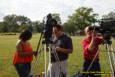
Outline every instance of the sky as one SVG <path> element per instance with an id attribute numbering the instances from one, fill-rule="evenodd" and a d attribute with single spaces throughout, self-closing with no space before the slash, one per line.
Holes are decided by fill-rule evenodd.
<path id="1" fill-rule="evenodd" d="M 38 20 L 42 21 L 42 19 L 50 13 L 59 13 L 61 18 L 62 23 L 63 22 L 67 21 L 68 17 L 68 16 L 73 14 L 77 8 L 84 6 L 85 7 L 89 7 L 93 8 L 94 12 L 94 13 L 98 13 L 101 16 L 105 14 L 107 14 L 111 11 L 115 12 L 115 0 L 0 0 L 0 20 L 3 20 L 3 17 L 10 14 L 22 15 L 26 16 L 32 20 L 33 21 L 38 21 Z"/>

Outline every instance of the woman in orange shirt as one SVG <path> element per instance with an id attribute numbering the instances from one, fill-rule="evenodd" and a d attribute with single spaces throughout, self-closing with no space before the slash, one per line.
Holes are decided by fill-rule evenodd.
<path id="1" fill-rule="evenodd" d="M 25 30 L 20 34 L 19 39 L 16 45 L 16 51 L 13 61 L 13 63 L 19 75 L 19 77 L 29 77 L 30 72 L 31 68 L 31 63 L 33 58 L 33 54 L 35 57 L 37 54 L 37 52 L 33 52 L 32 48 L 29 42 L 27 41 L 30 40 L 32 36 L 32 32 L 29 30 Z"/>

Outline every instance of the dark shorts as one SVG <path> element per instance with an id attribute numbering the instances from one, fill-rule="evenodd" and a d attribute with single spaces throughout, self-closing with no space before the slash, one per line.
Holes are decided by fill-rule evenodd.
<path id="1" fill-rule="evenodd" d="M 18 63 L 14 65 L 16 66 L 15 67 L 19 75 L 19 77 L 29 77 L 29 76 L 31 69 L 31 63 Z"/>
<path id="2" fill-rule="evenodd" d="M 82 73 L 82 77 L 101 77 L 101 75 L 99 73 L 101 72 L 101 69 L 100 69 L 100 63 L 99 63 L 99 60 L 94 61 L 94 63 L 92 64 L 92 66 L 90 67 L 90 70 L 89 67 L 92 61 L 86 60 L 84 61 L 84 64 L 83 64 L 83 69 L 82 69 L 83 73 Z M 88 70 L 89 69 L 89 70 Z"/>

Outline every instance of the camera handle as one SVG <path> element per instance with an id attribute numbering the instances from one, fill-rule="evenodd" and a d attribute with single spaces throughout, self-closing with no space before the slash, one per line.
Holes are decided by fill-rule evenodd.
<path id="1" fill-rule="evenodd" d="M 114 68 L 115 64 L 115 54 L 113 49 L 111 45 L 113 43 L 111 42 L 112 43 L 107 44 L 109 43 L 104 44 L 106 45 L 106 50 L 108 53 L 109 63 L 110 65 L 111 77 L 115 77 L 115 66 Z"/>

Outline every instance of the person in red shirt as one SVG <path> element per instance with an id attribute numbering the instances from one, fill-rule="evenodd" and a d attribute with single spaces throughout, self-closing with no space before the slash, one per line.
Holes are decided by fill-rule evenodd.
<path id="1" fill-rule="evenodd" d="M 19 39 L 16 45 L 16 51 L 13 59 L 13 63 L 19 75 L 19 77 L 29 77 L 30 72 L 31 68 L 31 63 L 33 58 L 33 54 L 35 57 L 37 54 L 37 52 L 33 52 L 32 48 L 29 42 L 27 41 L 30 40 L 32 36 L 32 32 L 29 30 L 25 30 L 20 34 Z"/>
<path id="2" fill-rule="evenodd" d="M 101 75 L 97 75 L 94 73 L 99 72 L 101 71 L 100 67 L 99 58 L 99 51 L 98 53 L 99 46 L 102 42 L 103 44 L 103 37 L 97 36 L 97 34 L 93 27 L 91 26 L 89 26 L 85 28 L 85 32 L 86 36 L 82 41 L 83 53 L 84 59 L 83 70 L 82 68 L 83 73 L 82 76 L 85 77 L 101 77 Z"/>

